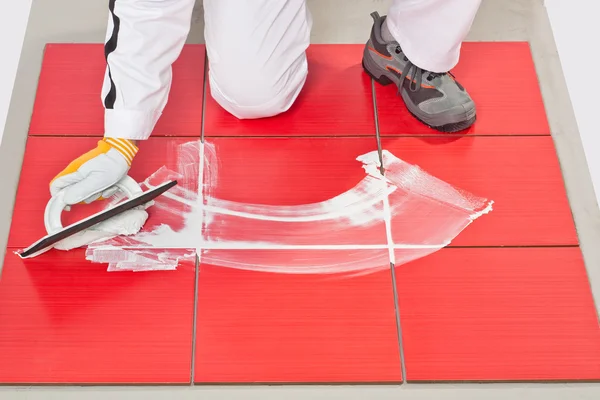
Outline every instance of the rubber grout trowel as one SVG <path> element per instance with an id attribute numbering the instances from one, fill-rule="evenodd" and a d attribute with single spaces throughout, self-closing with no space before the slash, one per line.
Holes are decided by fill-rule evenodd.
<path id="1" fill-rule="evenodd" d="M 44 221 L 48 234 L 30 246 L 17 253 L 22 259 L 35 257 L 53 248 L 56 243 L 64 239 L 124 212 L 145 204 L 151 201 L 177 184 L 177 180 L 172 180 L 164 183 L 148 191 L 144 192 L 135 180 L 128 176 L 126 176 L 115 185 L 118 189 L 122 191 L 128 199 L 118 204 L 90 216 L 66 227 L 62 227 L 61 218 L 61 214 L 67 205 L 64 202 L 60 194 L 51 198 L 47 205 L 45 210 Z"/>

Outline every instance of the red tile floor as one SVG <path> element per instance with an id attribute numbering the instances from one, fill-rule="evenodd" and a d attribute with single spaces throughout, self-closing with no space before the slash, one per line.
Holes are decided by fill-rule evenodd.
<path id="1" fill-rule="evenodd" d="M 94 145 L 103 132 L 100 94 L 104 66 L 102 45 L 56 44 L 46 46 L 0 287 L 0 384 L 73 384 L 308 383 L 374 383 L 416 381 L 541 381 L 600 380 L 600 328 L 528 45 L 527 43 L 466 43 L 455 73 L 473 95 L 479 109 L 479 121 L 464 135 L 440 134 L 413 121 L 392 87 L 373 86 L 359 65 L 363 45 L 314 45 L 309 48 L 310 73 L 305 89 L 287 114 L 264 120 L 240 121 L 226 114 L 206 93 L 204 46 L 188 45 L 175 65 L 171 100 L 151 139 L 142 144 L 130 176 L 140 179 L 163 164 L 169 146 L 202 137 L 217 148 L 224 175 L 218 187 L 221 197 L 236 201 L 289 206 L 321 201 L 352 187 L 363 174 L 354 157 L 377 149 L 375 117 L 378 121 L 382 147 L 451 184 L 494 200 L 494 210 L 467 228 L 450 246 L 417 261 L 364 276 L 299 275 L 256 272 L 183 262 L 176 271 L 144 273 L 106 272 L 106 266 L 84 261 L 83 251 L 51 252 L 24 262 L 12 253 L 44 235 L 42 216 L 49 194 L 38 192 L 64 164 Z M 346 257 L 340 250 L 309 255 L 287 250 L 245 250 L 242 257 L 311 257 L 325 259 Z M 360 243 L 377 242 L 385 232 L 372 231 Z"/>

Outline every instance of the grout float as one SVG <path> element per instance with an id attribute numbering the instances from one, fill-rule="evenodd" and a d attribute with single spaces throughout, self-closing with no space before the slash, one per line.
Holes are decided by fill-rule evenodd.
<path id="1" fill-rule="evenodd" d="M 278 206 L 241 203 L 213 197 L 213 192 L 218 183 L 219 164 L 214 144 L 194 141 L 181 145 L 176 151 L 177 171 L 161 168 L 141 184 L 150 189 L 170 179 L 178 179 L 180 184 L 154 201 L 153 216 L 140 232 L 131 236 L 119 236 L 90 244 L 86 253 L 87 260 L 109 264 L 109 271 L 175 269 L 179 261 L 197 254 L 204 263 L 230 268 L 279 273 L 330 274 L 334 273 L 363 274 L 389 267 L 390 262 L 397 266 L 430 254 L 444 247 L 477 218 L 491 211 L 492 202 L 456 188 L 430 175 L 418 167 L 404 162 L 385 149 L 382 153 L 384 176 L 379 173 L 380 164 L 377 150 L 356 157 L 365 171 L 365 177 L 350 190 L 326 201 L 296 206 Z M 165 221 L 158 225 L 154 221 Z"/>

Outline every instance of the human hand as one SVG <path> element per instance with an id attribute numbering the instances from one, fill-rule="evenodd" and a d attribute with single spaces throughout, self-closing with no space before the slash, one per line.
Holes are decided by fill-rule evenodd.
<path id="1" fill-rule="evenodd" d="M 73 161 L 50 182 L 50 195 L 55 196 L 62 191 L 65 204 L 71 205 L 83 202 L 90 203 L 101 198 L 109 198 L 115 191 L 114 185 L 126 175 L 138 150 L 137 146 L 132 141 L 125 139 L 105 138 L 99 141 L 96 148 L 82 155 Z"/>
<path id="2" fill-rule="evenodd" d="M 116 190 L 115 184 L 125 177 L 138 150 L 137 146 L 131 141 L 124 139 L 105 138 L 99 141 L 96 148 L 80 156 L 72 162 L 51 181 L 49 188 L 53 197 L 62 191 L 65 204 L 71 205 L 83 202 L 90 203 L 96 200 L 112 196 Z M 139 206 L 99 223 L 92 227 L 62 240 L 55 244 L 55 249 L 66 250 L 81 247 L 95 241 L 106 239 L 119 235 L 132 235 L 137 233 L 147 220 L 148 216 L 144 206 Z"/>

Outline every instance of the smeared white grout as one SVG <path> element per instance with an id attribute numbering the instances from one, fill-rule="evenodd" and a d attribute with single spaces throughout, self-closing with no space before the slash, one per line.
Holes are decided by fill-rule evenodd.
<path id="1" fill-rule="evenodd" d="M 389 198 L 390 197 L 386 196 L 383 201 L 384 205 L 384 220 L 386 232 L 387 247 L 388 249 L 389 262 L 393 265 L 396 263 L 395 258 L 395 246 L 393 241 L 392 232 L 391 210 L 389 202 Z M 439 248 L 438 246 L 434 246 L 434 248 Z"/>
<path id="2" fill-rule="evenodd" d="M 197 207 L 200 211 L 200 237 L 202 241 L 203 234 L 202 232 L 204 228 L 204 212 L 203 208 L 204 206 L 203 202 L 204 194 L 204 177 L 205 159 L 204 155 L 205 143 L 202 139 L 199 146 L 199 160 L 200 160 L 198 168 L 199 169 L 198 176 L 198 195 L 196 199 Z M 200 249 L 202 246 L 201 242 L 200 245 L 195 248 L 195 254 L 199 257 L 201 257 L 201 253 Z"/>
<path id="3" fill-rule="evenodd" d="M 379 174 L 379 154 L 374 151 L 356 157 L 365 171 L 365 177 L 350 190 L 324 202 L 294 206 L 277 206 L 241 203 L 213 197 L 212 193 L 218 182 L 218 160 L 214 144 L 198 142 L 182 144 L 178 150 L 178 172 L 163 167 L 143 182 L 150 189 L 173 177 L 181 177 L 181 184 L 155 200 L 154 216 L 150 221 L 163 221 L 160 225 L 148 226 L 134 236 L 114 238 L 88 245 L 87 257 L 90 261 L 109 263 L 109 271 L 173 269 L 182 258 L 190 255 L 181 249 L 191 249 L 201 257 L 203 263 L 224 267 L 276 273 L 361 274 L 389 267 L 389 262 L 399 265 L 423 257 L 448 245 L 452 239 L 476 219 L 490 211 L 493 203 L 456 188 L 399 159 L 384 149 L 382 153 L 386 176 Z M 355 244 L 360 239 L 366 240 L 364 244 Z"/>
<path id="4" fill-rule="evenodd" d="M 387 250 L 391 245 L 386 244 L 375 244 L 371 245 L 357 244 L 329 245 L 293 245 L 253 242 L 222 242 L 204 241 L 201 250 L 376 250 L 374 249 Z M 139 249 L 144 250 L 153 249 L 157 249 L 158 247 L 148 245 L 132 246 L 117 246 L 104 244 L 104 245 L 93 246 L 95 250 L 103 249 L 107 250 L 110 249 L 115 250 L 119 249 L 134 250 Z M 438 249 L 441 245 L 431 245 L 403 244 L 393 245 L 392 243 L 391 247 L 398 249 Z M 160 249 L 181 249 L 181 247 L 175 246 L 161 246 Z"/>

